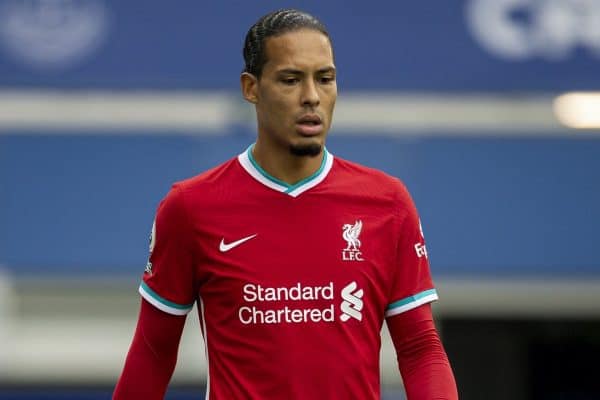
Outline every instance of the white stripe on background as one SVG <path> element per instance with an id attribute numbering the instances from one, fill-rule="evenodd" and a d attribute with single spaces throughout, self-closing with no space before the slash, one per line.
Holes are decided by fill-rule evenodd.
<path id="1" fill-rule="evenodd" d="M 234 103 L 228 94 L 221 92 L 200 95 L 187 92 L 111 92 L 95 91 L 91 92 L 79 91 L 72 92 L 48 91 L 42 92 L 20 91 L 0 91 L 0 129 L 5 130 L 15 129 L 58 130 L 82 134 L 87 129 L 115 131 L 139 131 L 139 133 L 151 133 L 157 131 L 190 131 L 202 129 L 203 134 L 222 131 L 228 124 L 234 111 L 230 108 Z"/>
<path id="2" fill-rule="evenodd" d="M 352 133 L 362 134 L 369 130 L 388 132 L 401 131 L 419 133 L 423 132 L 444 134 L 457 132 L 469 135 L 504 134 L 508 135 L 535 134 L 549 134 L 564 133 L 566 129 L 560 125 L 553 113 L 553 96 L 549 95 L 511 96 L 463 94 L 425 94 L 421 93 L 403 94 L 390 94 L 364 93 L 362 94 L 351 94 L 341 97 L 334 118 L 334 127 Z"/>
<path id="3" fill-rule="evenodd" d="M 21 91 L 0 91 L 0 134 L 31 130 L 46 134 L 67 133 L 85 134 L 94 131 L 136 134 L 171 133 L 186 133 L 208 135 L 223 135 L 228 133 L 229 127 L 242 125 L 252 130 L 256 126 L 253 107 L 242 99 L 240 94 L 234 92 L 174 91 Z M 565 135 L 572 131 L 560 125 L 553 113 L 554 96 L 549 94 L 513 95 L 456 94 L 434 93 L 400 93 L 348 92 L 339 95 L 335 111 L 332 132 L 353 135 L 385 134 L 390 136 L 427 134 L 440 135 Z"/>

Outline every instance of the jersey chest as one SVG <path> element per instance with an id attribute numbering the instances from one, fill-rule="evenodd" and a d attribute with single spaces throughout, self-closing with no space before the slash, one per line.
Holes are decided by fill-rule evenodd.
<path id="1" fill-rule="evenodd" d="M 333 310 L 328 317 L 337 318 L 344 315 L 341 308 L 345 296 L 363 304 L 359 315 L 346 306 L 347 318 L 362 318 L 362 312 L 382 313 L 387 301 L 386 294 L 391 283 L 396 239 L 392 215 L 376 208 L 366 206 L 358 199 L 346 199 L 342 204 L 334 198 L 320 197 L 306 199 L 282 197 L 277 201 L 247 203 L 243 200 L 226 205 L 219 205 L 220 210 L 208 216 L 196 229 L 195 243 L 202 257 L 197 266 L 197 274 L 200 284 L 200 293 L 203 298 L 224 307 L 222 315 L 227 315 L 226 310 L 249 310 L 253 307 L 282 310 L 289 306 L 291 310 Z M 276 317 L 291 320 L 292 314 Z M 298 318 L 306 319 L 311 316 L 296 314 Z M 324 318 L 315 311 L 314 318 Z"/>

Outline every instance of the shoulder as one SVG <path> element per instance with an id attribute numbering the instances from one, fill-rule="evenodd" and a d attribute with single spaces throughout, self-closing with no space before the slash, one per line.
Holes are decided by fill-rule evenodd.
<path id="1" fill-rule="evenodd" d="M 161 206 L 168 205 L 173 208 L 180 208 L 189 211 L 191 205 L 204 204 L 216 195 L 219 191 L 224 186 L 223 181 L 228 183 L 225 185 L 235 186 L 235 183 L 231 183 L 235 176 L 239 175 L 237 165 L 237 159 L 233 158 L 225 162 L 199 174 L 173 183 L 170 189 L 161 202 Z"/>
<path id="2" fill-rule="evenodd" d="M 239 168 L 237 164 L 237 156 L 223 163 L 192 177 L 173 183 L 172 189 L 180 192 L 186 195 L 193 194 L 197 192 L 201 192 L 206 193 L 206 191 L 214 188 L 216 184 L 221 183 L 233 174 L 235 174 Z"/>
<path id="3" fill-rule="evenodd" d="M 394 202 L 407 203 L 413 203 L 410 194 L 405 184 L 397 177 L 388 174 L 380 170 L 362 165 L 358 163 L 335 157 L 334 160 L 334 170 L 340 182 L 344 182 L 355 190 L 364 192 L 371 196 L 384 198 Z"/>
<path id="4" fill-rule="evenodd" d="M 398 178 L 390 175 L 380 170 L 372 168 L 353 162 L 338 158 L 336 158 L 336 169 L 339 174 L 338 181 L 345 182 L 344 193 L 352 193 L 359 196 L 363 204 L 367 204 L 369 208 L 381 214 L 388 213 L 396 218 L 398 230 L 403 226 L 418 226 L 419 222 L 418 212 L 411 195 L 405 184 Z"/>

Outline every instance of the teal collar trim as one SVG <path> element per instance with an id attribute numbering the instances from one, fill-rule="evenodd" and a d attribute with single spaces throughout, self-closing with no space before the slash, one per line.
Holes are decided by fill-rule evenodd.
<path id="1" fill-rule="evenodd" d="M 333 156 L 324 148 L 322 161 L 318 170 L 310 176 L 292 185 L 282 181 L 274 177 L 268 173 L 257 163 L 252 154 L 253 145 L 252 143 L 245 152 L 239 155 L 238 159 L 243 168 L 254 178 L 263 184 L 273 189 L 290 195 L 295 197 L 320 183 L 327 175 L 333 164 Z"/>

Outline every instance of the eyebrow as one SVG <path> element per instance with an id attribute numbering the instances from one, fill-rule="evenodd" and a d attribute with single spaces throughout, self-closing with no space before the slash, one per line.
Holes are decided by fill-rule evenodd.
<path id="1" fill-rule="evenodd" d="M 276 72 L 279 74 L 302 75 L 303 75 L 304 71 L 292 68 L 285 68 L 278 71 Z M 331 66 L 326 66 L 328 67 L 324 67 L 317 70 L 317 73 L 323 73 L 334 72 L 334 74 L 336 70 L 335 67 Z"/>

